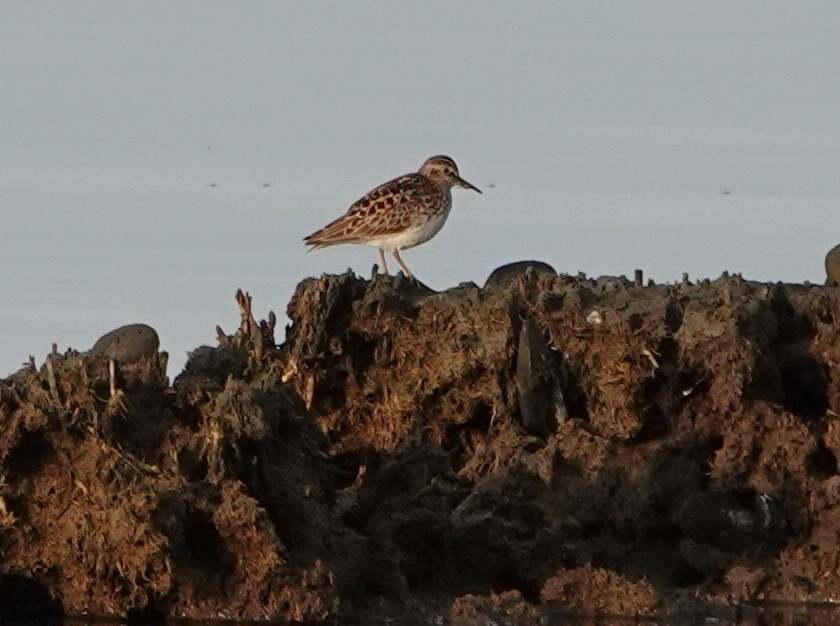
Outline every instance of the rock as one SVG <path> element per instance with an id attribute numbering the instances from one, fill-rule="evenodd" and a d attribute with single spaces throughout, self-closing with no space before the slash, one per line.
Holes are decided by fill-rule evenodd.
<path id="1" fill-rule="evenodd" d="M 90 351 L 91 355 L 105 357 L 124 364 L 134 363 L 155 354 L 160 344 L 157 332 L 150 326 L 143 324 L 130 324 L 113 330 L 102 336 L 94 345 Z"/>
<path id="2" fill-rule="evenodd" d="M 678 543 L 680 553 L 687 563 L 710 578 L 717 578 L 736 564 L 742 561 L 760 563 L 783 547 L 789 538 L 789 527 L 784 509 L 776 499 L 749 489 L 733 490 L 696 494 L 686 499 L 678 514 L 678 525 L 685 535 Z"/>
<path id="3" fill-rule="evenodd" d="M 825 266 L 827 277 L 827 284 L 831 286 L 840 286 L 840 243 L 828 252 L 825 259 Z"/>
<path id="4" fill-rule="evenodd" d="M 189 357 L 182 373 L 176 377 L 173 386 L 178 389 L 183 389 L 188 387 L 221 389 L 229 377 L 236 379 L 242 378 L 247 367 L 248 361 L 248 351 L 240 346 L 221 346 L 217 347 L 201 346 L 189 353 Z"/>
<path id="5" fill-rule="evenodd" d="M 523 322 L 519 337 L 516 370 L 516 384 L 519 396 L 519 406 L 522 422 L 528 432 L 544 437 L 555 431 L 559 423 L 565 422 L 567 416 L 561 387 L 553 354 L 547 345 L 538 325 L 527 319 Z"/>
<path id="6" fill-rule="evenodd" d="M 522 261 L 506 264 L 495 269 L 490 275 L 485 283 L 484 288 L 505 288 L 509 286 L 520 276 L 530 269 L 537 275 L 543 275 L 556 276 L 557 274 L 553 267 L 544 262 L 532 260 L 533 261 Z"/>
<path id="7" fill-rule="evenodd" d="M 36 580 L 34 576 L 28 576 L 14 573 L 3 576 L 0 583 L 0 619 L 1 623 L 59 624 L 63 613 L 59 602 L 52 598 L 47 587 Z"/>
<path id="8" fill-rule="evenodd" d="M 0 618 L 56 599 L 62 614 L 273 621 L 405 622 L 406 606 L 439 616 L 461 596 L 461 623 L 484 622 L 481 610 L 519 611 L 520 591 L 546 624 L 558 621 L 558 610 L 665 616 L 744 616 L 744 602 L 798 599 L 828 603 L 840 596 L 839 561 L 840 377 L 833 375 L 840 358 L 834 289 L 762 284 L 731 277 L 704 284 L 639 288 L 622 279 L 538 275 L 528 266 L 508 288 L 480 289 L 468 284 L 435 295 L 383 275 L 371 283 L 349 275 L 303 280 L 289 306 L 285 342 L 255 358 L 252 328 L 272 328 L 275 321 L 256 321 L 238 298 L 243 325 L 230 337 L 218 331 L 220 346 L 197 348 L 173 387 L 164 382 L 153 357 L 110 372 L 99 359 L 52 352 L 40 369 L 31 364 L 0 384 Z M 110 338 L 96 352 L 114 349 Z M 594 310 L 601 324 L 586 322 Z"/>
<path id="9" fill-rule="evenodd" d="M 788 534 L 788 525 L 785 513 L 779 502 L 768 494 L 760 494 L 748 489 L 701 493 L 690 497 L 683 504 L 678 514 L 678 523 L 682 531 L 692 540 L 712 545 L 721 550 L 731 553 L 753 552 L 762 548 L 778 548 L 786 541 Z"/>

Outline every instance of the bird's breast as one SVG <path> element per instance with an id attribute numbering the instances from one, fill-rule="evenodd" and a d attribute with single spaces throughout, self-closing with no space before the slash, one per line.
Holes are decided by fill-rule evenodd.
<path id="1" fill-rule="evenodd" d="M 434 206 L 430 206 L 401 233 L 394 235 L 389 247 L 397 249 L 404 249 L 414 247 L 427 241 L 433 237 L 440 231 L 448 217 L 452 204 L 450 195 L 442 202 Z"/>

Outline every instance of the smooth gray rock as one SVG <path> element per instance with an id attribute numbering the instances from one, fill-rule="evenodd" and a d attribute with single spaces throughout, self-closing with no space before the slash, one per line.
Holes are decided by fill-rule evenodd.
<path id="1" fill-rule="evenodd" d="M 544 275 L 556 276 L 557 274 L 553 267 L 544 262 L 532 260 L 530 261 L 519 261 L 500 266 L 492 272 L 485 283 L 484 288 L 507 287 L 513 283 L 518 277 L 530 269 L 537 275 Z"/>
<path id="2" fill-rule="evenodd" d="M 91 355 L 109 358 L 124 364 L 134 363 L 143 359 L 154 355 L 158 350 L 160 343 L 157 332 L 150 326 L 143 324 L 130 324 L 113 330 L 100 337 L 90 351 Z"/>
<path id="3" fill-rule="evenodd" d="M 825 266 L 827 277 L 827 284 L 831 286 L 840 286 L 840 244 L 830 250 L 827 254 L 825 260 Z"/>

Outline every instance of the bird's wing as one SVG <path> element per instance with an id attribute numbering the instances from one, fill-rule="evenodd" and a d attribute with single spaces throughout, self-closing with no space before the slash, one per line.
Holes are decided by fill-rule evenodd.
<path id="1" fill-rule="evenodd" d="M 352 205 L 346 214 L 304 239 L 307 244 L 316 248 L 341 243 L 353 243 L 398 232 L 410 226 L 413 212 L 404 210 L 408 204 L 414 204 L 417 200 L 417 196 L 424 192 L 424 180 L 417 174 L 408 174 L 385 183 L 374 189 Z"/>

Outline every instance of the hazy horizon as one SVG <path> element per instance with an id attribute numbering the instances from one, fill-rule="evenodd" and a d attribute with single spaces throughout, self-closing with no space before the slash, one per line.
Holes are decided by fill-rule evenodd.
<path id="1" fill-rule="evenodd" d="M 447 153 L 484 195 L 455 189 L 453 213 L 437 238 L 402 255 L 420 280 L 437 289 L 485 279 L 496 266 L 523 259 L 541 259 L 564 273 L 631 275 L 636 267 L 658 282 L 718 277 L 724 269 L 761 281 L 824 282 L 824 254 L 840 241 L 840 184 L 835 169 L 840 160 L 840 5 L 832 3 L 728 2 L 534 3 L 524 6 L 480 3 L 276 3 L 8 4 L 0 25 L 0 178 L 4 268 L 0 304 L 0 377 L 17 369 L 30 353 L 41 363 L 52 343 L 84 350 L 109 329 L 140 321 L 156 327 L 176 375 L 190 349 L 215 342 L 215 325 L 232 332 L 239 323 L 233 296 L 238 287 L 251 292 L 258 317 L 273 309 L 281 319 L 297 282 L 309 276 L 353 270 L 367 278 L 377 255 L 373 248 L 344 246 L 306 254 L 301 238 L 338 216 L 371 187 L 418 167 L 429 155 Z"/>

